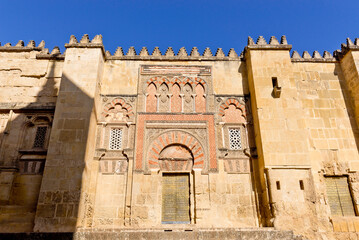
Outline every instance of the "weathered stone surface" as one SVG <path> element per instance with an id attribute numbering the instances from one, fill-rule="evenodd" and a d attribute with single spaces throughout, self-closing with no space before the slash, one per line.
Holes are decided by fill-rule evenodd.
<path id="1" fill-rule="evenodd" d="M 157 46 L 150 55 L 146 47 L 138 51 L 131 46 L 125 55 L 120 46 L 112 56 L 104 47 L 101 34 L 92 39 L 86 34 L 79 41 L 72 35 L 63 55 L 56 46 L 50 54 L 43 41 L 37 48 L 33 40 L 25 46 L 23 40 L 14 46 L 7 44 L 0 48 L 0 232 L 40 232 L 27 235 L 1 235 L 6 238 L 53 238 L 65 239 L 74 235 L 75 239 L 191 239 L 300 239 L 295 234 L 311 239 L 357 239 L 359 232 L 359 225 L 355 215 L 359 202 L 358 106 L 359 66 L 358 39 L 354 43 L 349 39 L 333 56 L 327 51 L 322 55 L 315 51 L 312 56 L 306 51 L 302 57 L 295 50 L 290 58 L 291 46 L 283 35 L 280 42 L 273 36 L 268 42 L 261 35 L 255 43 L 251 37 L 240 57 L 232 48 L 226 56 L 220 47 L 215 54 L 207 47 L 201 55 L 195 46 L 189 55 L 184 47 L 176 53 L 170 46 L 163 55 Z M 329 179 L 335 179 L 344 176 L 344 185 L 328 185 Z M 188 184 L 168 181 L 172 177 L 188 180 Z M 345 194 L 337 197 L 345 200 L 333 204 L 333 193 Z M 337 210 L 333 207 L 344 202 Z"/>

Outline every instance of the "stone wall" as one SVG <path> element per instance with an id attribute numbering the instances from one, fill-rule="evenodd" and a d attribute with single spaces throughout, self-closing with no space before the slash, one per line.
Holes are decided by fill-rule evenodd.
<path id="1" fill-rule="evenodd" d="M 34 47 L 31 41 L 27 47 L 23 47 L 21 40 L 16 47 L 0 47 L 0 77 L 1 81 L 0 94 L 1 128 L 0 138 L 1 143 L 0 156 L 0 187 L 1 191 L 0 198 L 2 216 L 0 222 L 0 228 L 2 232 L 13 231 L 17 232 L 32 231 L 40 187 L 42 179 L 42 170 L 44 166 L 44 149 L 46 152 L 50 130 L 48 129 L 43 149 L 34 150 L 32 145 L 36 127 L 45 123 L 40 118 L 47 118 L 46 126 L 51 123 L 60 81 L 63 63 L 61 60 L 44 59 L 40 60 L 35 57 L 44 50 L 44 46 Z M 36 161 L 30 160 L 35 157 Z"/>
<path id="2" fill-rule="evenodd" d="M 332 231 L 330 210 L 325 182 L 325 178 L 329 176 L 350 176 L 356 174 L 358 157 L 357 144 L 357 125 L 354 120 L 354 114 L 347 87 L 340 63 L 330 56 L 324 59 L 316 51 L 312 58 L 305 53 L 301 59 L 295 51 L 291 59 L 288 50 L 291 48 L 283 44 L 267 44 L 263 38 L 259 38 L 256 44 L 248 44 L 246 55 L 250 90 L 252 103 L 259 160 L 266 172 L 265 176 L 262 180 L 262 186 L 268 189 L 268 196 L 263 196 L 268 205 L 266 210 L 272 217 L 270 224 L 279 229 L 292 229 L 311 238 L 318 238 L 314 233 L 316 228 L 323 232 Z M 356 206 L 356 182 L 353 186 L 352 196 Z M 343 65 L 347 64 L 345 59 L 347 55 L 343 58 Z M 279 84 L 275 87 L 274 78 Z M 352 62 L 350 68 L 356 69 Z M 274 95 L 279 89 L 280 95 Z"/>
<path id="3" fill-rule="evenodd" d="M 226 56 L 220 48 L 213 54 L 208 47 L 201 55 L 195 47 L 189 53 L 182 47 L 176 55 L 171 47 L 163 55 L 157 47 L 151 55 L 145 47 L 138 54 L 132 46 L 125 55 L 121 47 L 112 55 L 106 52 L 100 34 L 92 40 L 85 34 L 79 42 L 72 35 L 63 55 L 56 46 L 50 54 L 42 42 L 36 47 L 32 40 L 26 47 L 21 40 L 15 47 L 8 43 L 0 48 L 0 232 L 80 232 L 142 228 L 176 229 L 189 228 L 256 228 L 273 227 L 280 230 L 291 230 L 312 239 L 336 239 L 357 236 L 358 188 L 358 129 L 357 96 L 359 39 L 353 43 L 349 40 L 333 56 L 326 51 L 322 57 L 317 51 L 311 56 L 305 51 L 301 57 L 295 50 L 290 57 L 291 47 L 283 36 L 280 42 L 273 36 L 268 43 L 260 36 L 255 44 L 250 37 L 243 54 L 238 55 L 232 48 Z M 185 173 L 189 180 L 189 223 L 167 224 L 162 218 L 165 175 Z M 332 199 L 327 179 L 347 178 L 346 188 L 353 203 L 351 216 L 336 216 L 330 206 Z"/>

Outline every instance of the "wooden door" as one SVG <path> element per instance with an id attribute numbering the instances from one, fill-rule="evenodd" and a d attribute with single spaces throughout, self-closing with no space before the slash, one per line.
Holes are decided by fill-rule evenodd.
<path id="1" fill-rule="evenodd" d="M 190 208 L 189 185 L 189 174 L 183 173 L 176 173 L 172 174 L 163 174 L 162 191 L 162 224 L 190 224 Z"/>

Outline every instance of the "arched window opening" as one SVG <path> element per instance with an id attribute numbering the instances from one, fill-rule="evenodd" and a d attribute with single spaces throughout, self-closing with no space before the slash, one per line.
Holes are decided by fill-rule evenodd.
<path id="1" fill-rule="evenodd" d="M 48 118 L 44 117 L 37 117 L 37 118 L 32 120 L 32 121 L 27 123 L 25 126 L 21 147 L 21 149 L 31 150 L 32 149 L 47 149 L 48 145 L 48 140 L 50 132 L 50 123 Z"/>

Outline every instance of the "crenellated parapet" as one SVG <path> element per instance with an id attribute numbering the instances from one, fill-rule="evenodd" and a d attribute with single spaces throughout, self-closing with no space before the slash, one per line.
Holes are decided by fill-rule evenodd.
<path id="1" fill-rule="evenodd" d="M 102 39 L 102 35 L 96 35 L 91 41 L 88 34 L 84 34 L 80 41 L 78 41 L 76 37 L 73 35 L 70 36 L 70 38 L 69 43 L 65 44 L 65 47 L 68 48 L 101 48 L 103 53 L 104 54 L 105 54 L 105 50 Z"/>
<path id="2" fill-rule="evenodd" d="M 57 46 L 55 46 L 50 53 L 48 49 L 45 49 L 38 54 L 36 56 L 37 59 L 50 59 L 63 60 L 65 57 L 65 52 L 63 53 L 60 52 L 60 48 Z"/>
<path id="3" fill-rule="evenodd" d="M 16 45 L 12 46 L 12 44 L 11 43 L 7 43 L 3 46 L 2 47 L 0 43 L 0 52 L 30 52 L 34 51 L 37 52 L 36 57 L 38 59 L 57 59 L 59 60 L 64 59 L 64 54 L 61 54 L 59 46 L 55 46 L 51 52 L 52 53 L 50 53 L 48 48 L 45 48 L 45 42 L 43 39 L 36 47 L 36 44 L 34 40 L 30 40 L 26 46 L 23 40 L 19 40 Z"/>
<path id="4" fill-rule="evenodd" d="M 243 59 L 243 52 L 239 56 L 232 47 L 226 55 L 223 51 L 222 48 L 218 48 L 214 55 L 211 50 L 211 49 L 207 47 L 202 54 L 200 54 L 197 47 L 193 47 L 189 54 L 185 47 L 180 48 L 176 55 L 172 47 L 167 48 L 163 55 L 158 47 L 155 47 L 151 54 L 147 47 L 142 47 L 140 51 L 136 51 L 134 47 L 129 48 L 125 55 L 122 47 L 118 47 L 116 51 L 113 55 L 108 51 L 106 51 L 106 58 L 109 60 L 156 60 L 179 61 L 177 60 L 186 61 L 204 60 L 213 61 L 229 61 L 234 60 L 238 61 Z"/>
<path id="5" fill-rule="evenodd" d="M 260 36 L 258 37 L 256 43 L 249 35 L 247 45 L 245 48 L 245 50 L 249 49 L 260 50 L 290 50 L 292 47 L 292 45 L 288 44 L 287 41 L 286 36 L 283 35 L 281 38 L 280 43 L 275 36 L 271 36 L 271 37 L 268 44 L 267 42 L 263 36 Z"/>
<path id="6" fill-rule="evenodd" d="M 342 59 L 346 53 L 348 53 L 350 51 L 359 51 L 359 38 L 356 38 L 353 44 L 352 40 L 349 38 L 347 38 L 346 41 L 346 43 L 342 43 L 341 46 L 341 50 L 337 50 L 333 53 L 337 56 L 338 59 Z"/>
<path id="7" fill-rule="evenodd" d="M 65 44 L 65 48 L 101 48 L 104 56 L 106 60 L 139 60 L 144 61 L 148 60 L 183 61 L 200 61 L 204 60 L 209 61 L 245 61 L 244 54 L 247 50 L 292 50 L 292 45 L 287 42 L 286 36 L 283 35 L 279 41 L 275 36 L 271 36 L 268 43 L 263 36 L 259 36 L 255 42 L 249 35 L 247 44 L 244 50 L 239 55 L 232 47 L 226 55 L 222 48 L 218 48 L 214 51 L 207 47 L 201 54 L 197 47 L 193 47 L 189 52 L 185 47 L 181 47 L 177 54 L 172 47 L 168 47 L 165 51 L 161 51 L 159 47 L 155 47 L 151 52 L 146 46 L 136 50 L 132 45 L 126 52 L 122 47 L 118 47 L 114 54 L 106 50 L 103 44 L 102 35 L 96 35 L 91 41 L 88 34 L 84 34 L 79 42 L 74 35 L 70 36 L 69 42 Z M 356 38 L 354 42 L 348 37 L 345 43 L 341 44 L 341 49 L 333 52 L 324 51 L 322 55 L 316 50 L 311 54 L 305 51 L 300 55 L 296 50 L 291 53 L 291 62 L 337 62 L 350 50 L 355 51 L 359 51 L 359 38 Z M 31 40 L 26 44 L 21 40 L 14 45 L 7 43 L 0 47 L 0 52 L 29 52 L 34 51 L 39 52 L 35 55 L 37 59 L 52 59 L 63 60 L 65 57 L 65 52 L 61 53 L 60 49 L 57 45 L 50 51 L 45 46 L 45 42 L 41 41 L 36 47 L 35 41 Z"/>
<path id="8" fill-rule="evenodd" d="M 337 62 L 338 60 L 336 57 L 335 53 L 334 56 L 329 52 L 325 50 L 322 56 L 318 51 L 314 51 L 311 56 L 308 51 L 304 51 L 301 56 L 297 51 L 293 51 L 291 57 L 291 61 L 294 62 Z"/>
<path id="9" fill-rule="evenodd" d="M 28 44 L 25 47 L 25 44 L 23 40 L 19 40 L 17 44 L 13 46 L 11 43 L 7 43 L 3 46 L 2 47 L 0 42 L 0 52 L 27 52 L 34 51 L 45 52 L 49 50 L 45 48 L 45 42 L 43 41 L 41 41 L 37 47 L 34 40 L 30 40 Z"/>
<path id="10" fill-rule="evenodd" d="M 65 44 L 65 46 L 66 48 L 75 47 L 92 48 L 90 47 L 103 47 L 102 35 L 96 35 L 91 41 L 88 34 L 84 34 L 79 43 L 77 39 L 74 35 L 71 35 L 70 38 L 69 43 Z"/>

